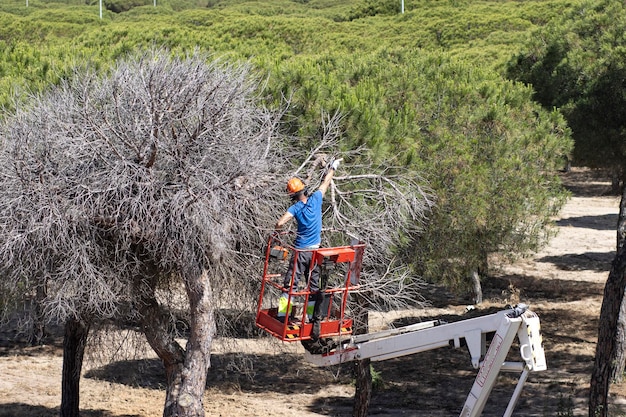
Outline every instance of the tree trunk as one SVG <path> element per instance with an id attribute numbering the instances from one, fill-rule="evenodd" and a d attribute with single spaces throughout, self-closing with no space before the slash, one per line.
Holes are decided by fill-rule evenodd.
<path id="1" fill-rule="evenodd" d="M 63 345 L 62 389 L 60 413 L 60 417 L 79 417 L 79 402 L 80 380 L 83 360 L 86 342 L 89 330 L 89 326 L 83 321 L 69 319 L 65 325 L 65 331 Z"/>
<path id="2" fill-rule="evenodd" d="M 46 297 L 46 283 L 45 280 L 42 284 L 38 285 L 36 291 L 36 299 L 34 304 L 33 325 L 30 339 L 31 345 L 36 346 L 42 345 L 46 336 L 45 320 L 43 311 L 42 302 Z"/>
<path id="3" fill-rule="evenodd" d="M 213 308 L 214 304 L 211 284 L 206 270 L 200 276 L 194 277 L 193 281 L 188 283 L 188 295 L 190 302 L 191 321 L 190 326 L 190 336 L 188 342 L 184 370 L 183 368 L 184 378 L 178 389 L 177 406 L 177 416 L 200 417 L 205 415 L 203 405 L 203 395 L 205 391 L 207 374 L 210 364 L 210 357 L 212 341 L 216 331 Z"/>
<path id="4" fill-rule="evenodd" d="M 611 193 L 615 195 L 619 194 L 621 189 L 622 185 L 621 175 L 619 171 L 617 172 L 612 172 L 611 177 Z"/>
<path id="5" fill-rule="evenodd" d="M 621 241 L 618 232 L 618 249 L 609 274 L 604 290 L 603 300 L 601 308 L 595 359 L 591 377 L 589 404 L 589 417 L 608 417 L 608 397 L 612 371 L 611 367 L 615 365 L 614 361 L 618 346 L 617 335 L 618 322 L 626 286 L 626 245 L 619 246 Z M 622 191 L 618 229 L 620 230 L 626 211 L 626 187 Z"/>
<path id="6" fill-rule="evenodd" d="M 610 380 L 614 383 L 619 383 L 623 382 L 624 370 L 626 363 L 626 297 L 622 299 L 618 319 L 616 333 L 616 338 L 615 357 L 613 361 L 611 361 Z"/>
<path id="7" fill-rule="evenodd" d="M 355 361 L 353 369 L 356 387 L 353 405 L 353 417 L 367 417 L 372 391 L 372 379 L 369 359 L 364 360 Z M 353 334 L 364 334 L 368 333 L 368 312 L 365 304 L 363 298 L 356 294 L 356 305 L 353 321 Z"/>
<path id="8" fill-rule="evenodd" d="M 370 365 L 371 364 L 369 359 L 363 359 L 365 360 L 355 361 L 354 366 L 354 374 L 356 383 L 356 387 L 354 399 L 352 417 L 367 417 L 372 393 L 372 379 Z"/>
<path id="9" fill-rule="evenodd" d="M 623 381 L 624 369 L 626 365 L 626 296 L 622 301 L 618 318 L 616 344 L 615 354 L 615 358 L 612 362 L 610 380 L 616 383 L 620 383 Z M 617 250 L 619 251 L 626 241 L 626 207 L 623 206 L 626 204 L 626 199 L 622 198 L 620 205 L 620 211 L 617 226 Z"/>
<path id="10" fill-rule="evenodd" d="M 169 314 L 161 308 L 154 294 L 142 294 L 142 300 L 138 304 L 142 306 L 142 328 L 148 342 L 162 362 L 165 370 L 166 378 L 166 401 L 163 414 L 165 416 L 174 415 L 169 406 L 172 402 L 169 397 L 175 394 L 172 387 L 181 385 L 183 367 L 185 356 L 185 351 L 175 339 Z"/>
<path id="11" fill-rule="evenodd" d="M 163 417 L 201 417 L 205 415 L 203 404 L 203 395 L 205 390 L 207 373 L 210 366 L 210 350 L 215 331 L 212 291 L 208 276 L 205 270 L 199 277 L 192 278 L 187 285 L 187 291 L 190 303 L 190 333 L 186 351 L 175 341 L 168 313 L 162 310 L 153 294 L 143 294 L 143 328 L 149 343 L 162 361 L 165 367 L 167 382 L 165 406 L 164 405 Z"/>
<path id="12" fill-rule="evenodd" d="M 481 304 L 483 301 L 482 287 L 481 284 L 479 272 L 477 270 L 473 270 L 471 274 L 471 280 L 473 289 L 474 301 L 475 304 Z"/>

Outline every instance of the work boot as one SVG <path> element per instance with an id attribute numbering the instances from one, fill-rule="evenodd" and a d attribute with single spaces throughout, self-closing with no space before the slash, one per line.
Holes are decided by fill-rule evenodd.
<path id="1" fill-rule="evenodd" d="M 321 343 L 319 339 L 315 340 L 302 340 L 301 343 L 303 346 L 309 353 L 314 354 L 320 354 L 324 353 L 323 350 L 324 348 Z"/>
<path id="2" fill-rule="evenodd" d="M 312 341 L 313 340 L 318 340 L 320 335 L 321 328 L 321 324 L 319 320 L 315 320 L 313 323 L 311 334 Z"/>
<path id="3" fill-rule="evenodd" d="M 319 338 L 315 340 L 302 340 L 301 343 L 303 346 L 309 353 L 317 355 L 329 353 L 338 347 L 338 345 L 333 339 L 329 338 Z"/>

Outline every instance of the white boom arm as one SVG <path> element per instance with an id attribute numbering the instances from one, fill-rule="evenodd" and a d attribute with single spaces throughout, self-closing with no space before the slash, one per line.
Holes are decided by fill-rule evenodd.
<path id="1" fill-rule="evenodd" d="M 470 355 L 473 367 L 479 371 L 459 417 L 477 417 L 481 415 L 498 375 L 501 370 L 521 372 L 517 385 L 503 417 L 510 417 L 530 371 L 539 371 L 547 369 L 545 354 L 542 344 L 539 318 L 523 304 L 513 309 L 506 310 L 493 314 L 452 323 L 441 324 L 437 321 L 431 321 L 375 333 L 354 336 L 335 350 L 323 355 L 305 354 L 308 361 L 319 366 L 328 366 L 356 360 L 369 359 L 373 361 L 381 361 L 452 345 L 457 348 L 461 346 L 461 339 L 464 339 Z M 517 333 L 519 341 L 522 362 L 504 362 Z M 495 333 L 487 349 L 487 333 Z"/>

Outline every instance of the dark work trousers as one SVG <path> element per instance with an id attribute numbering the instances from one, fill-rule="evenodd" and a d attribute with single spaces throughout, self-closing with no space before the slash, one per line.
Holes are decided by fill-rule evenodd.
<path id="1" fill-rule="evenodd" d="M 327 297 L 320 290 L 320 265 L 316 265 L 311 271 L 311 263 L 314 252 L 307 250 L 302 250 L 293 254 L 287 271 L 284 277 L 283 287 L 289 291 L 292 277 L 294 281 L 292 289 L 296 290 L 301 277 L 305 278 L 309 277 L 308 284 L 308 288 L 310 292 L 306 309 L 307 317 L 314 322 L 318 322 L 325 317 L 328 304 Z M 296 268 L 295 276 L 293 273 L 294 264 Z M 294 262 L 294 258 L 297 254 L 297 260 Z M 325 282 L 321 285 L 325 288 Z"/>
<path id="2" fill-rule="evenodd" d="M 303 276 L 306 278 L 310 276 L 309 282 L 308 282 L 311 293 L 317 293 L 319 290 L 319 284 L 320 268 L 317 264 L 312 271 L 310 270 L 313 253 L 312 251 L 302 250 L 304 251 L 294 252 L 289 262 L 289 266 L 284 277 L 283 287 L 288 291 L 291 286 L 291 280 L 294 279 L 293 288 L 297 290 L 299 279 Z M 293 272 L 294 263 L 296 267 L 295 276 Z M 294 262 L 294 258 L 297 254 L 297 260 Z"/>

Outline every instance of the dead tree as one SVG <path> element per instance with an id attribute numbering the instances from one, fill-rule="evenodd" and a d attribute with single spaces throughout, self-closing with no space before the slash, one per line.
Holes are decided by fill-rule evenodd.
<path id="1" fill-rule="evenodd" d="M 48 320 L 63 323 L 108 319 L 131 319 L 143 324 L 148 340 L 165 364 L 168 379 L 165 415 L 204 416 L 202 402 L 214 326 L 212 313 L 218 297 L 224 297 L 250 274 L 250 253 L 258 253 L 267 225 L 272 222 L 280 200 L 279 167 L 283 160 L 274 130 L 280 115 L 264 109 L 257 94 L 259 83 L 248 67 L 208 61 L 208 56 L 172 57 L 167 51 L 155 50 L 119 62 L 103 76 L 88 68 L 81 69 L 69 80 L 22 105 L 4 122 L 2 133 L 2 214 L 0 221 L 2 293 L 19 295 L 22 289 L 45 285 L 47 292 L 41 304 Z M 186 350 L 175 341 L 167 304 L 155 294 L 166 286 L 178 290 L 187 297 L 191 329 Z M 77 406 L 78 383 L 66 385 L 74 392 L 64 391 L 63 401 Z M 70 350 L 81 353 L 71 337 L 65 339 Z"/>

